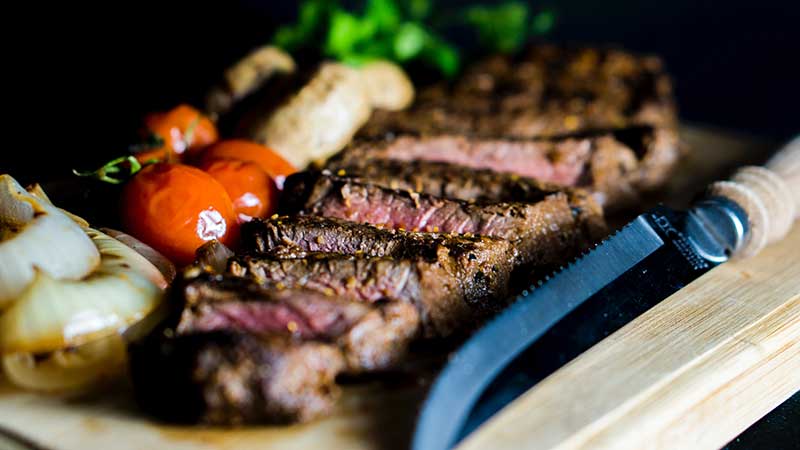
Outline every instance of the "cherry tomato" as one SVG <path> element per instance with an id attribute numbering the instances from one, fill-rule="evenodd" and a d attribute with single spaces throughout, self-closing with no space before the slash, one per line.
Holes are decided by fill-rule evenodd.
<path id="1" fill-rule="evenodd" d="M 297 171 L 294 167 L 273 150 L 265 146 L 245 140 L 232 139 L 220 141 L 208 148 L 203 154 L 203 163 L 213 159 L 229 158 L 252 162 L 258 164 L 275 182 L 279 189 L 282 189 L 284 179 L 289 175 Z"/>
<path id="2" fill-rule="evenodd" d="M 277 200 L 278 190 L 273 180 L 256 163 L 234 159 L 218 159 L 205 161 L 200 168 L 208 173 L 224 186 L 233 202 L 234 211 L 242 222 L 251 220 L 253 218 L 263 218 L 272 214 Z"/>
<path id="3" fill-rule="evenodd" d="M 140 163 L 155 159 L 161 161 L 177 162 L 186 154 L 195 153 L 207 147 L 218 140 L 218 132 L 213 122 L 198 111 L 190 106 L 182 104 L 165 113 L 155 113 L 148 115 L 145 119 L 145 126 L 148 132 L 153 133 L 165 143 L 162 147 L 137 153 L 136 156 Z"/>
<path id="4" fill-rule="evenodd" d="M 158 163 L 143 168 L 125 187 L 122 198 L 122 221 L 127 232 L 154 248 L 180 266 L 193 262 L 195 250 L 206 241 L 216 239 L 228 245 L 234 244 L 238 234 L 238 225 L 231 200 L 224 187 L 210 175 L 196 168 L 180 164 Z"/>

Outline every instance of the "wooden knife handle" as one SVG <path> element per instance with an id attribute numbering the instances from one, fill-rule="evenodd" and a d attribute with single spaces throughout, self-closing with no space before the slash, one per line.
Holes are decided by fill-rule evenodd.
<path id="1" fill-rule="evenodd" d="M 748 166 L 739 169 L 729 180 L 713 183 L 709 188 L 709 195 L 725 197 L 735 202 L 744 209 L 748 216 L 750 232 L 742 247 L 733 257 L 738 258 L 747 258 L 755 255 L 768 245 L 783 239 L 790 230 L 796 218 L 800 217 L 800 137 L 797 137 L 776 154 L 764 167 Z"/>

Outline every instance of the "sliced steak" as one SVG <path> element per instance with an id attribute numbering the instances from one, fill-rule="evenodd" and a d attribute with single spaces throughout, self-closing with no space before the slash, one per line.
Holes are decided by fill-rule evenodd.
<path id="1" fill-rule="evenodd" d="M 623 51 L 586 48 L 567 49 L 550 46 L 534 46 L 516 56 L 493 56 L 466 68 L 461 78 L 452 84 L 442 83 L 420 90 L 417 101 L 410 109 L 398 112 L 377 112 L 361 132 L 362 136 L 382 136 L 387 132 L 433 134 L 447 133 L 492 136 L 512 135 L 521 137 L 552 136 L 594 129 L 606 129 L 642 125 L 673 128 L 677 122 L 671 83 L 659 59 L 651 56 L 636 56 Z"/>
<path id="2" fill-rule="evenodd" d="M 446 249 L 440 248 L 440 255 L 430 258 L 422 256 L 399 259 L 384 257 L 370 257 L 324 253 L 313 253 L 302 259 L 273 259 L 268 257 L 247 255 L 232 258 L 229 269 L 232 274 L 252 279 L 261 285 L 276 288 L 288 285 L 319 292 L 327 296 L 370 304 L 387 300 L 413 305 L 418 313 L 427 336 L 446 336 L 457 330 L 467 329 L 485 316 L 500 309 L 505 303 L 512 265 L 499 255 L 473 254 L 474 262 L 465 267 L 458 265 L 459 259 L 449 255 Z"/>
<path id="3" fill-rule="evenodd" d="M 174 329 L 181 334 L 228 330 L 266 335 L 287 334 L 302 339 L 332 340 L 343 334 L 370 311 L 369 305 L 341 300 L 312 290 L 294 289 L 266 289 L 245 279 L 223 276 L 197 278 L 190 281 L 180 288 L 178 301 L 183 304 L 180 320 Z"/>
<path id="4" fill-rule="evenodd" d="M 389 369 L 400 362 L 406 354 L 408 345 L 420 330 L 420 319 L 416 309 L 409 303 L 391 303 L 381 302 L 375 305 L 359 302 L 348 301 L 346 297 L 330 296 L 315 290 L 296 287 L 282 289 L 272 285 L 266 288 L 246 278 L 216 275 L 203 275 L 197 278 L 185 281 L 173 289 L 174 303 L 182 305 L 177 323 L 173 327 L 177 334 L 186 334 L 224 331 L 269 336 L 281 335 L 304 341 L 313 340 L 335 343 L 342 349 L 347 363 L 347 372 L 354 373 Z"/>
<path id="5" fill-rule="evenodd" d="M 567 195 L 569 204 L 583 220 L 595 224 L 598 228 L 603 229 L 603 211 L 597 202 L 583 189 L 567 188 L 540 182 L 536 180 L 509 173 L 501 173 L 485 169 L 475 169 L 461 165 L 420 160 L 408 161 L 385 159 L 375 159 L 364 163 L 331 170 L 336 172 L 337 176 L 350 178 L 393 189 L 409 190 L 439 197 L 484 203 L 497 202 L 507 202 L 535 203 L 545 200 L 548 196 L 562 192 Z"/>
<path id="6" fill-rule="evenodd" d="M 432 261 L 446 255 L 454 260 L 453 264 L 464 267 L 490 261 L 494 264 L 516 258 L 515 251 L 507 241 L 490 237 L 404 231 L 378 227 L 330 217 L 297 215 L 293 216 L 277 216 L 268 220 L 254 220 L 242 226 L 242 246 L 247 251 L 262 253 L 271 252 L 274 258 L 306 257 L 308 252 L 333 253 L 379 257 L 384 256 L 398 259 L 419 257 Z"/>
<path id="7" fill-rule="evenodd" d="M 358 139 L 329 161 L 328 168 L 335 171 L 351 169 L 355 167 L 371 168 L 374 160 L 394 160 L 406 162 L 417 160 L 450 163 L 477 169 L 484 169 L 527 177 L 562 186 L 584 187 L 593 192 L 603 205 L 613 209 L 628 206 L 636 202 L 640 191 L 652 189 L 662 184 L 678 161 L 680 152 L 677 134 L 671 129 L 656 129 L 649 127 L 634 127 L 611 131 L 603 131 L 552 137 L 523 138 L 515 137 L 477 137 L 473 135 L 446 133 L 424 135 L 407 133 L 370 139 Z"/>
<path id="8" fill-rule="evenodd" d="M 330 413 L 340 391 L 333 380 L 345 368 L 345 360 L 339 348 L 333 345 L 312 341 L 298 341 L 290 337 L 278 336 L 262 337 L 251 334 L 216 332 L 210 333 L 166 336 L 162 333 L 156 333 L 129 347 L 131 372 L 137 399 L 144 410 L 164 420 L 181 422 L 232 425 L 251 423 L 280 423 L 303 422 Z"/>
<path id="9" fill-rule="evenodd" d="M 355 303 L 302 288 L 280 289 L 262 287 L 247 279 L 223 275 L 213 275 L 198 271 L 195 278 L 181 277 L 171 289 L 173 312 L 156 331 L 130 346 L 131 371 L 137 396 L 144 409 L 164 419 L 172 421 L 234 425 L 246 423 L 278 423 L 301 422 L 329 413 L 339 393 L 334 378 L 341 373 L 373 372 L 394 368 L 405 359 L 410 342 L 419 334 L 420 318 L 412 304 L 400 302 L 375 304 Z"/>
<path id="10" fill-rule="evenodd" d="M 539 266 L 561 262 L 570 254 L 587 246 L 601 231 L 592 229 L 592 224 L 581 223 L 582 216 L 570 206 L 567 195 L 560 193 L 548 195 L 538 203 L 497 203 L 481 204 L 441 198 L 409 191 L 395 190 L 353 180 L 317 172 L 306 172 L 293 175 L 287 179 L 281 205 L 283 211 L 337 218 L 393 228 L 496 237 L 510 240 L 519 253 L 517 262 Z"/>

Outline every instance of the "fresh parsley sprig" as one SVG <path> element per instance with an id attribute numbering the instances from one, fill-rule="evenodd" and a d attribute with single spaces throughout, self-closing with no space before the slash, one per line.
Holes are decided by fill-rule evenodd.
<path id="1" fill-rule="evenodd" d="M 555 16 L 552 10 L 544 10 L 534 15 L 526 2 L 511 1 L 491 6 L 481 5 L 441 12 L 440 16 L 452 18 L 446 21 L 437 16 L 430 0 L 366 0 L 360 12 L 348 10 L 337 0 L 305 0 L 299 6 L 297 22 L 279 28 L 273 37 L 273 43 L 287 50 L 316 49 L 324 55 L 356 66 L 375 59 L 388 59 L 403 64 L 419 60 L 439 70 L 444 76 L 451 77 L 458 73 L 461 62 L 461 55 L 457 47 L 445 39 L 442 24 L 464 25 L 475 31 L 481 45 L 488 51 L 510 53 L 520 48 L 531 36 L 547 33 L 554 26 Z"/>

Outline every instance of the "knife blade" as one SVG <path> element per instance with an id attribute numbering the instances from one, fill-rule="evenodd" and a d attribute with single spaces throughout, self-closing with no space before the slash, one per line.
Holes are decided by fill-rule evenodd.
<path id="1" fill-rule="evenodd" d="M 795 205 L 799 187 L 795 186 L 796 174 L 782 177 L 762 168 L 750 168 L 737 173 L 732 182 L 716 182 L 709 190 L 710 194 L 684 213 L 660 206 L 642 215 L 566 267 L 523 291 L 509 307 L 473 335 L 452 357 L 432 386 L 419 417 L 412 444 L 414 450 L 438 450 L 450 448 L 499 410 L 539 381 L 592 346 L 702 275 L 735 255 L 755 253 L 769 241 L 779 239 L 795 217 Z M 796 146 L 779 153 L 781 161 L 794 161 L 794 171 L 800 148 Z"/>

